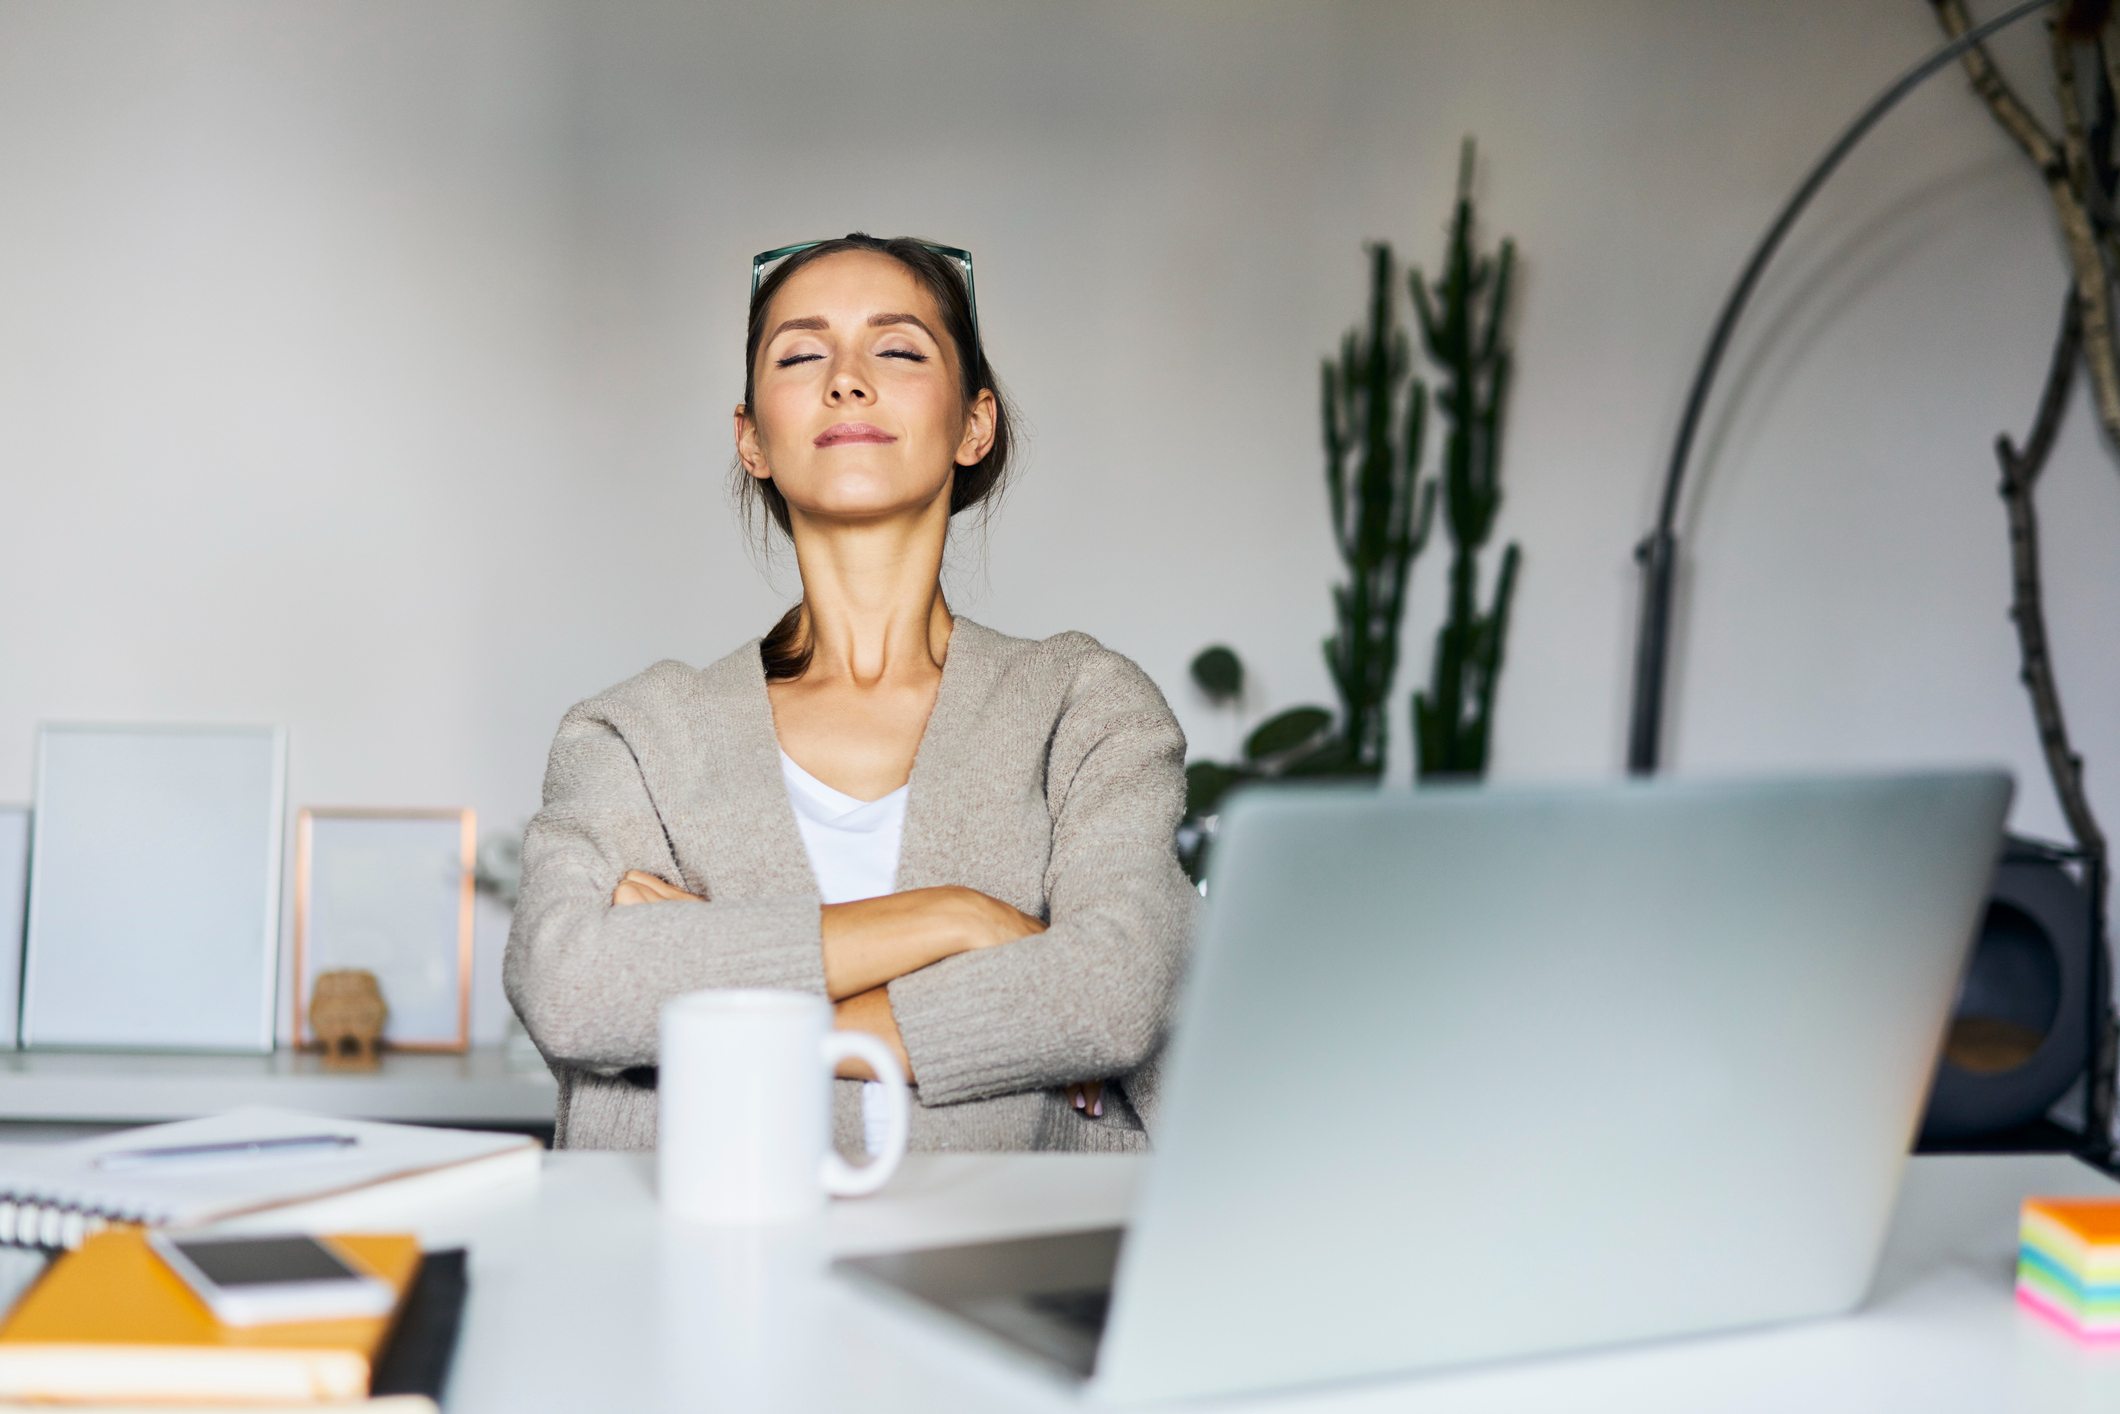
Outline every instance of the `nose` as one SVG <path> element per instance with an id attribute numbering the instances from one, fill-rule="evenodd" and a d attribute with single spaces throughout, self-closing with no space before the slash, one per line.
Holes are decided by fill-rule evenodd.
<path id="1" fill-rule="evenodd" d="M 858 404 L 871 398 L 862 381 L 852 370 L 845 370 L 835 375 L 829 390 L 829 398 L 836 406 L 847 400 Z"/>

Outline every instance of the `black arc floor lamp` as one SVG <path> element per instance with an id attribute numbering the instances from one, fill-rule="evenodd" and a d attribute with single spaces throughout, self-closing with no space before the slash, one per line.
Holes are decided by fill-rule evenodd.
<path id="1" fill-rule="evenodd" d="M 1629 732 L 1628 770 L 1645 776 L 1657 770 L 1677 552 L 1676 521 L 1688 460 L 1706 401 L 1733 331 L 1761 275 L 1798 217 L 1845 157 L 1889 110 L 1923 81 L 1992 34 L 2040 10 L 2052 8 L 2058 0 L 2028 0 L 1946 42 L 1895 80 L 1850 124 L 1804 178 L 1763 235 L 1725 301 L 1693 379 L 1670 456 L 1657 524 L 1634 552 L 1643 572 Z"/>
<path id="2" fill-rule="evenodd" d="M 2060 850 L 2013 838 L 1998 871 L 1997 885 L 1960 1006 L 1987 990 L 1994 1021 L 2010 1026 L 2012 1008 L 2023 1013 L 2028 1035 L 2039 1027 L 2031 1012 L 2047 1009 L 2056 1044 L 2039 1047 L 2037 1065 L 2000 1066 L 1986 1073 L 1953 1065 L 1948 1050 L 1932 1096 L 1925 1136 L 1949 1139 L 1981 1132 L 1984 1114 L 2015 1099 L 2023 1117 L 2042 1112 L 2055 1093 L 2046 1089 L 2056 1061 L 2085 1078 L 2083 1151 L 2101 1157 L 2110 1155 L 2109 1117 L 2100 1111 L 2112 1093 L 2098 1042 L 2107 1008 L 2106 957 L 2097 899 L 2104 889 L 2103 860 L 2078 850 Z M 1628 770 L 1635 776 L 1651 776 L 1658 766 L 1678 543 L 1675 528 L 1688 460 L 1709 393 L 1734 329 L 1761 275 L 1810 201 L 1855 146 L 1907 93 L 2000 30 L 2041 11 L 2070 11 L 2068 0 L 2024 0 L 1983 23 L 1964 29 L 1897 77 L 1845 128 L 1779 209 L 1726 298 L 1691 383 L 1670 456 L 1656 525 L 1634 552 L 1642 574 L 1629 729 Z M 2080 884 L 2060 867 L 2065 859 L 2081 865 Z M 2033 934 L 2059 959 L 2058 971 L 2045 960 Z M 2042 984 L 2026 986 L 2042 967 L 2055 974 Z"/>

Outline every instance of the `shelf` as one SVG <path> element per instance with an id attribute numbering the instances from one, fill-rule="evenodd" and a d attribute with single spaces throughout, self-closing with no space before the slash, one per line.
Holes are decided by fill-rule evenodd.
<path id="1" fill-rule="evenodd" d="M 2120 1165 L 2112 1153 L 2093 1152 L 2083 1143 L 2083 1131 L 2043 1118 L 2019 1127 L 1964 1139 L 1931 1143 L 1917 1142 L 1914 1152 L 1918 1154 L 2001 1154 L 2034 1153 L 2068 1154 L 2110 1176 L 2120 1177 Z"/>
<path id="2" fill-rule="evenodd" d="M 550 1126 L 554 1117 L 556 1087 L 549 1071 L 509 1065 L 499 1047 L 475 1047 L 466 1054 L 386 1053 L 377 1071 L 328 1071 L 320 1054 L 283 1050 L 267 1055 L 241 1055 L 51 1050 L 0 1055 L 0 1122 L 131 1124 L 185 1118 L 254 1103 L 338 1117 L 499 1127 Z"/>

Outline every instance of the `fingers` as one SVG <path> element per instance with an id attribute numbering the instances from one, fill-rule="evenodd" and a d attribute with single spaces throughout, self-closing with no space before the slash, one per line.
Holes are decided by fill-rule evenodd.
<path id="1" fill-rule="evenodd" d="M 638 870 L 630 870 L 623 877 L 623 881 L 630 881 L 642 890 L 657 897 L 664 898 L 671 897 L 681 892 L 675 889 L 657 876 Z"/>
<path id="2" fill-rule="evenodd" d="M 970 888 L 962 888 L 953 900 L 953 906 L 965 910 L 970 915 L 973 939 L 970 945 L 974 949 L 1001 945 L 1013 940 L 1046 931 L 1046 923 L 998 898 Z"/>
<path id="3" fill-rule="evenodd" d="M 1068 1085 L 1067 1092 L 1071 1106 L 1092 1117 L 1101 1117 L 1101 1082 L 1079 1082 Z"/>
<path id="4" fill-rule="evenodd" d="M 700 897 L 668 884 L 657 876 L 638 870 L 628 870 L 614 889 L 612 900 L 614 905 L 672 900 L 704 901 Z"/>
<path id="5" fill-rule="evenodd" d="M 628 871 L 615 886 L 612 896 L 612 904 L 616 906 L 654 901 L 660 896 L 649 890 L 645 876 L 638 871 Z"/>

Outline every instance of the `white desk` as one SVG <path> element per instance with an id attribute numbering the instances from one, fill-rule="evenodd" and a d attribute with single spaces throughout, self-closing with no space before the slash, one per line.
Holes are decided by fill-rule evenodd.
<path id="1" fill-rule="evenodd" d="M 653 1167 L 647 1155 L 552 1154 L 542 1181 L 489 1195 L 472 1210 L 428 1213 L 422 1233 L 430 1244 L 470 1242 L 472 1292 L 446 1409 L 455 1414 L 542 1410 L 1029 1410 L 1077 1407 L 1069 1389 L 1029 1364 L 823 1273 L 827 1255 L 1110 1224 L 1126 1213 L 1143 1160 L 1134 1156 L 913 1155 L 882 1196 L 838 1202 L 823 1222 L 775 1234 L 710 1232 L 663 1220 L 653 1201 Z M 1185 1410 L 1478 1411 L 1856 1411 L 2110 1411 L 2120 1407 L 2120 1352 L 2086 1351 L 2018 1312 L 2012 1300 L 2017 1202 L 2024 1193 L 2120 1194 L 2120 1186 L 2070 1159 L 2041 1156 L 1951 1156 L 1914 1158 L 1882 1266 L 1868 1303 L 1853 1317 L 1440 1375 L 1361 1383 L 1267 1399 L 1166 1406 Z"/>

